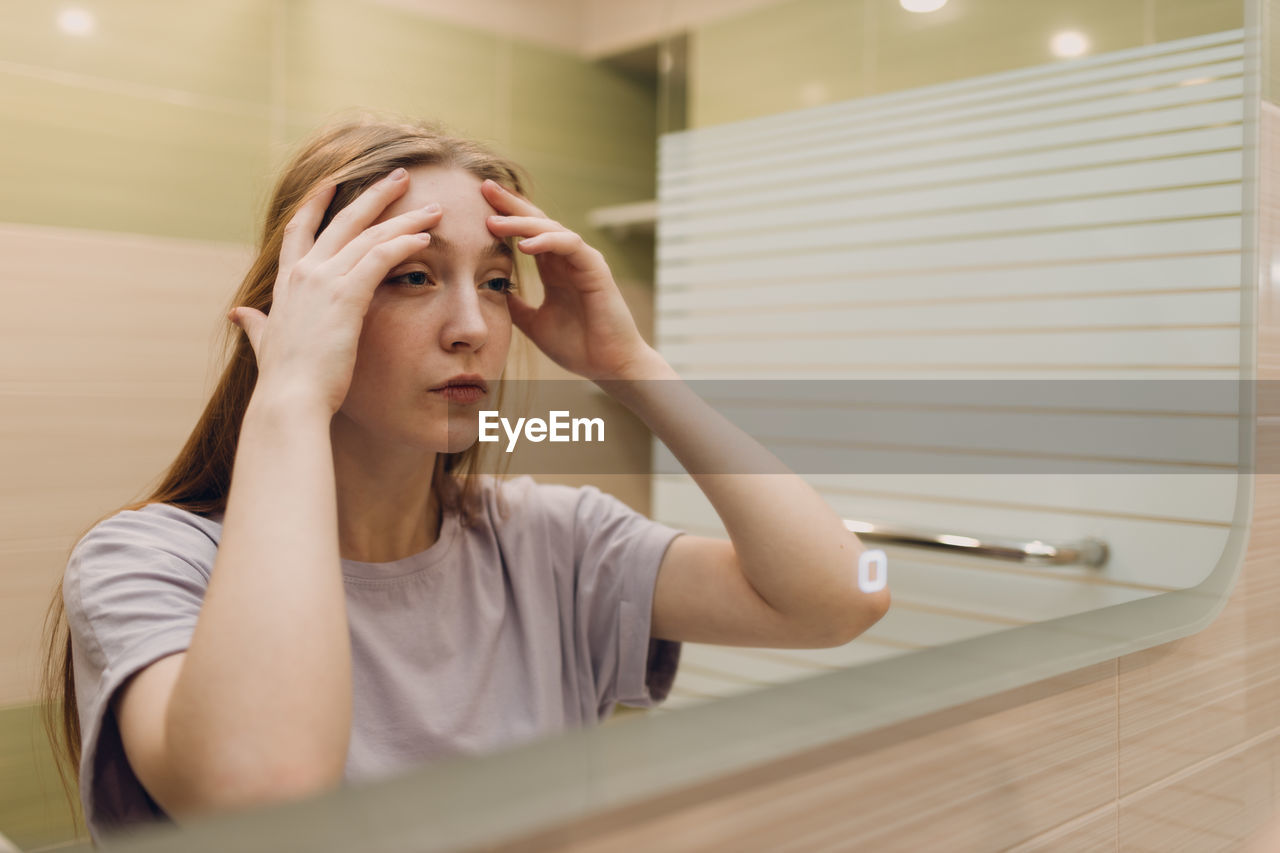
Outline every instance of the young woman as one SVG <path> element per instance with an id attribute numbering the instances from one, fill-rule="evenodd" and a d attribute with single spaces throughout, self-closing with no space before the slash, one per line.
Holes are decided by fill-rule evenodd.
<path id="1" fill-rule="evenodd" d="M 358 119 L 324 129 L 285 168 L 271 202 L 257 258 L 238 292 L 230 319 L 244 332 L 200 422 L 152 496 L 99 522 L 73 549 L 54 607 L 70 631 L 51 645 L 47 691 L 93 834 L 139 820 L 183 817 L 305 795 L 349 781 L 378 777 L 439 756 L 486 751 L 601 721 L 618 701 L 647 708 L 666 698 L 683 641 L 774 647 L 822 647 L 846 643 L 887 610 L 888 593 L 863 594 L 855 583 L 859 541 L 815 492 L 697 398 L 639 333 L 602 255 L 525 199 L 515 166 L 478 145 L 422 125 Z M 596 489 L 541 485 L 526 477 L 502 483 L 474 470 L 477 422 L 506 366 L 513 324 L 559 365 L 594 381 L 637 414 L 694 476 L 728 529 L 730 540 L 692 536 L 649 520 Z M 546 291 L 538 307 L 517 295 L 515 251 L 533 256 Z M 759 474 L 723 476 L 755 455 Z"/>

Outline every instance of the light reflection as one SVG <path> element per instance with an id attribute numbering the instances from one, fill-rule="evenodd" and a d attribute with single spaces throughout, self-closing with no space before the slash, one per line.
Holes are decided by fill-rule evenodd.
<path id="1" fill-rule="evenodd" d="M 946 4 L 947 0 L 899 0 L 901 7 L 909 12 L 920 13 L 927 13 L 939 10 Z"/>
<path id="2" fill-rule="evenodd" d="M 1078 31 L 1064 31 L 1056 34 L 1051 39 L 1050 46 L 1054 55 L 1063 58 L 1071 58 L 1081 56 L 1089 50 L 1089 40 L 1084 34 Z"/>
<path id="3" fill-rule="evenodd" d="M 95 18 L 88 10 L 77 7 L 69 7 L 60 11 L 57 17 L 57 26 L 64 33 L 75 36 L 87 36 L 93 32 L 95 25 Z"/>

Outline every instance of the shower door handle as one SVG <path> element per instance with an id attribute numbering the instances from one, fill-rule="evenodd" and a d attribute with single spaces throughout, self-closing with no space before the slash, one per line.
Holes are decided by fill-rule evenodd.
<path id="1" fill-rule="evenodd" d="M 1079 564 L 1097 568 L 1108 560 L 1109 549 L 1106 543 L 1094 538 L 1086 538 L 1076 542 L 1064 543 L 1049 543 L 1038 540 L 1022 540 L 988 537 L 981 539 L 947 531 L 855 520 L 844 520 L 844 526 L 865 541 L 950 552 L 1035 565 L 1068 565 Z"/>

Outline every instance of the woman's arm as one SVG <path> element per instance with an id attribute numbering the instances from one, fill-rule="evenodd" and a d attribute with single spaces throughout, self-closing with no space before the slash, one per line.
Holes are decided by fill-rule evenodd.
<path id="1" fill-rule="evenodd" d="M 871 626 L 888 611 L 890 597 L 887 587 L 868 594 L 857 586 L 857 562 L 865 547 L 817 492 L 757 442 L 697 396 L 657 352 L 646 346 L 617 379 L 597 383 L 641 418 L 690 473 L 717 512 L 731 540 L 732 550 L 726 553 L 720 540 L 692 537 L 678 550 L 679 540 L 671 546 L 656 595 L 654 635 L 674 639 L 688 638 L 708 642 L 745 643 L 754 635 L 775 644 L 834 645 L 846 643 Z M 734 602 L 721 600 L 718 612 L 708 612 L 715 604 L 699 604 L 696 585 L 680 581 L 680 576 L 697 577 L 698 569 L 684 564 L 719 562 L 736 566 L 752 588 L 779 617 L 770 621 L 739 600 L 737 625 L 725 616 L 733 613 Z M 718 634 L 707 632 L 717 619 L 722 625 Z M 701 573 L 714 578 L 716 569 L 705 565 Z"/>
<path id="2" fill-rule="evenodd" d="M 868 628 L 888 610 L 888 588 L 869 594 L 857 588 L 857 563 L 864 546 L 820 496 L 769 452 L 701 400 L 641 337 L 602 254 L 526 200 L 488 181 L 481 190 L 501 216 L 490 217 L 489 228 L 498 237 L 521 237 L 520 250 L 536 257 L 547 297 L 535 308 L 513 294 L 508 300 L 513 320 L 554 362 L 594 381 L 637 414 L 692 474 L 727 528 L 730 541 L 681 536 L 669 548 L 659 573 L 654 608 L 654 637 L 740 645 L 817 646 L 842 644 Z"/>
<path id="3" fill-rule="evenodd" d="M 302 796 L 338 783 L 346 759 L 351 720 L 351 657 L 338 550 L 335 489 L 328 419 L 323 409 L 280 395 L 255 392 L 244 418 L 220 544 L 206 596 L 188 651 L 151 665 L 128 683 L 119 700 L 118 719 L 130 764 L 153 797 L 175 818 Z"/>

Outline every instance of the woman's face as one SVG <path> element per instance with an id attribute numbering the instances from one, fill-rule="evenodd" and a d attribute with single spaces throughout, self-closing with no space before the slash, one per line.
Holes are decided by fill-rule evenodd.
<path id="1" fill-rule="evenodd" d="M 360 338 L 351 386 L 339 413 L 370 434 L 386 441 L 437 452 L 459 452 L 473 444 L 478 434 L 477 411 L 498 408 L 494 399 L 510 346 L 512 325 L 504 293 L 514 272 L 514 261 L 508 247 L 488 230 L 485 217 L 497 213 L 480 194 L 482 179 L 456 167 L 426 166 L 409 169 L 409 188 L 375 222 L 436 202 L 444 211 L 428 245 L 392 268 L 373 295 Z M 487 383 L 488 393 L 479 399 L 458 401 L 459 393 L 435 390 L 461 374 L 477 374 Z"/>

